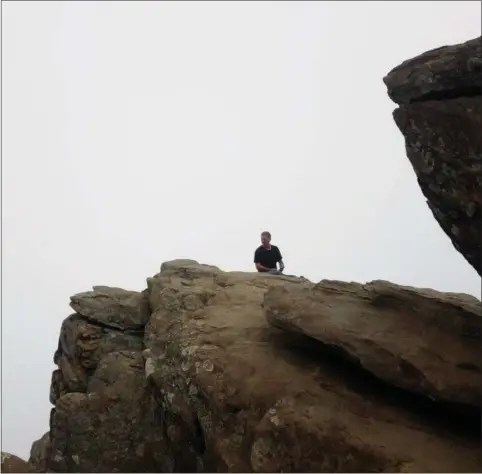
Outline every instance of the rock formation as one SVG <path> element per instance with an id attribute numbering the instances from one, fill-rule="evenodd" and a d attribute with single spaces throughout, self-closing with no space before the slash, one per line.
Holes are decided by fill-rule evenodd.
<path id="1" fill-rule="evenodd" d="M 33 443 L 31 448 L 29 461 L 34 468 L 39 472 L 46 472 L 49 461 L 50 447 L 50 432 L 46 432 L 41 438 Z"/>
<path id="2" fill-rule="evenodd" d="M 405 138 L 407 155 L 414 169 L 421 189 L 434 216 L 457 250 L 462 254 L 478 273 L 482 276 L 481 243 L 482 156 L 482 46 L 480 37 L 461 44 L 434 49 L 402 63 L 391 71 L 384 79 L 390 98 L 400 106 L 394 112 L 394 120 Z"/>
<path id="3" fill-rule="evenodd" d="M 147 289 L 140 293 L 102 286 L 70 297 L 74 312 L 62 323 L 50 390 L 51 412 L 49 431 L 33 444 L 29 462 L 38 472 L 482 472 L 480 435 L 482 366 L 480 301 L 472 296 L 399 286 L 382 280 L 364 284 L 322 280 L 317 285 L 301 278 L 252 273 L 228 272 L 187 259 L 163 263 L 160 273 L 147 280 Z M 481 112 L 480 43 L 476 41 L 431 51 L 398 66 L 385 79 L 391 98 L 401 105 L 393 115 L 406 139 L 408 156 L 435 218 L 470 264 L 480 273 Z"/>
<path id="4" fill-rule="evenodd" d="M 472 296 L 444 293 L 431 290 L 399 286 L 383 281 L 375 281 L 365 285 L 349 283 L 322 281 L 313 290 L 305 288 L 287 290 L 284 286 L 270 290 L 264 300 L 269 322 L 279 328 L 308 336 L 330 347 L 336 348 L 340 357 L 345 357 L 384 381 L 404 389 L 440 401 L 481 409 L 481 376 L 480 372 L 481 340 L 481 330 L 480 302 Z"/>
<path id="5" fill-rule="evenodd" d="M 1 468 L 0 472 L 5 473 L 25 473 L 34 472 L 31 465 L 19 457 L 9 453 L 1 452 Z"/>
<path id="6" fill-rule="evenodd" d="M 154 472 L 162 465 L 162 442 L 161 412 L 147 389 L 147 382 L 144 376 L 144 361 L 142 356 L 144 328 L 150 314 L 147 294 L 106 287 L 94 287 L 93 291 L 77 294 L 71 298 L 71 306 L 77 311 L 64 320 L 60 333 L 59 344 L 53 360 L 59 368 L 53 372 L 50 395 L 50 402 L 56 406 L 51 414 L 49 443 L 43 449 L 48 451 L 46 464 L 49 470 L 64 472 Z M 32 448 L 31 462 L 35 462 Z"/>
<path id="7" fill-rule="evenodd" d="M 51 400 L 53 404 L 49 433 L 33 446 L 30 461 L 38 470 L 60 472 L 379 472 L 478 472 L 481 466 L 480 447 L 480 400 L 481 364 L 479 342 L 481 326 L 480 303 L 475 297 L 410 288 L 379 281 L 364 285 L 327 281 L 314 284 L 304 279 L 254 273 L 224 272 L 217 268 L 186 260 L 163 263 L 161 272 L 148 280 L 148 289 L 139 294 L 100 286 L 71 298 L 77 312 L 64 320 L 55 357 L 58 368 L 52 376 Z"/>

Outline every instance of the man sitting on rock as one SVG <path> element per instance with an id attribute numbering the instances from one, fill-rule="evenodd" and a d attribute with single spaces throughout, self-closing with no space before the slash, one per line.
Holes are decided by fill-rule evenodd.
<path id="1" fill-rule="evenodd" d="M 254 262 L 258 272 L 265 272 L 271 274 L 281 275 L 284 270 L 284 264 L 282 260 L 282 256 L 278 247 L 271 244 L 271 233 L 265 230 L 261 235 L 261 241 L 262 245 L 256 249 L 254 257 Z M 279 262 L 279 271 L 277 265 Z"/>

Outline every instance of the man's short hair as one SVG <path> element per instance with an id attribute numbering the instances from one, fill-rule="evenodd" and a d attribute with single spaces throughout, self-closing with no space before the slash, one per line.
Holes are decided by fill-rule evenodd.
<path id="1" fill-rule="evenodd" d="M 271 239 L 271 236 L 270 232 L 266 231 L 263 231 L 261 235 L 264 236 L 269 237 L 267 238 Z"/>

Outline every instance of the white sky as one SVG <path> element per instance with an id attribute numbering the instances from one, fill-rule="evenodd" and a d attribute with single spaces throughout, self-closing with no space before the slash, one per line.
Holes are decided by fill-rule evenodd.
<path id="1" fill-rule="evenodd" d="M 180 257 L 191 258 L 229 270 L 253 270 L 253 255 L 261 230 L 269 230 L 283 254 L 287 273 L 301 274 L 315 281 L 324 278 L 361 281 L 383 278 L 398 283 L 480 295 L 480 279 L 442 231 L 430 213 L 405 153 L 403 138 L 391 118 L 395 105 L 388 98 L 382 77 L 402 61 L 434 47 L 465 41 L 480 34 L 480 2 L 471 2 L 127 2 L 34 2 L 3 2 L 3 176 L 2 449 L 28 458 L 31 443 L 48 430 L 50 378 L 61 322 L 69 313 L 69 296 L 98 284 L 143 290 L 146 278 L 157 272 L 162 261 Z"/>

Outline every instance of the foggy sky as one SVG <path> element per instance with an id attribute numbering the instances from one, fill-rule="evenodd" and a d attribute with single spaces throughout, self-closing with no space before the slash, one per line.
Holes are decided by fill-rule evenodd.
<path id="1" fill-rule="evenodd" d="M 480 279 L 439 227 L 426 204 L 406 155 L 403 138 L 390 116 L 395 106 L 388 98 L 382 77 L 400 62 L 435 47 L 462 42 L 480 35 L 480 2 L 461 2 L 49 2 L 3 2 L 3 141 L 2 444 L 2 449 L 28 458 L 31 443 L 48 430 L 50 380 L 61 321 L 73 312 L 68 306 L 69 296 L 99 284 L 142 290 L 164 260 L 191 258 L 229 270 L 253 271 L 253 256 L 261 231 L 269 230 L 284 256 L 287 273 L 302 275 L 315 281 L 325 278 L 364 282 L 377 279 L 480 296 Z"/>

